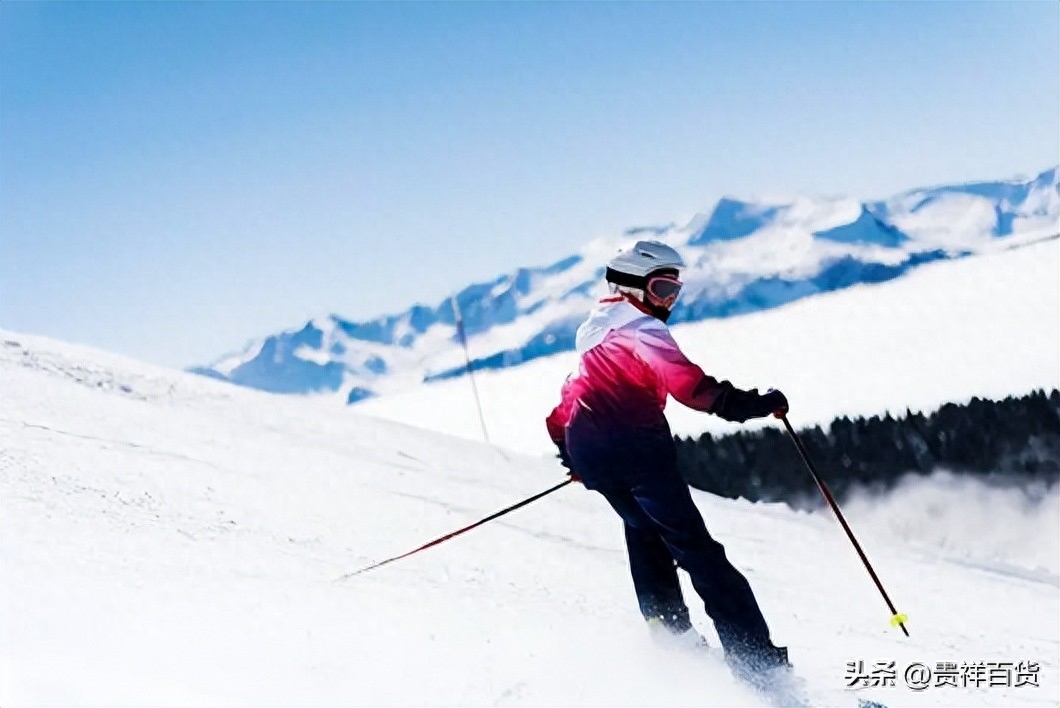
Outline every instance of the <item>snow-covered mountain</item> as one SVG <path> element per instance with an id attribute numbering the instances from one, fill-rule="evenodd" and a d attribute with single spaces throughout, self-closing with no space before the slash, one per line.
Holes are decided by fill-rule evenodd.
<path id="1" fill-rule="evenodd" d="M 1060 239 L 1054 237 L 998 252 L 933 263 L 886 283 L 858 285 L 768 310 L 730 318 L 680 324 L 672 328 L 673 336 L 688 356 L 713 375 L 745 388 L 774 386 L 784 391 L 791 403 L 792 419 L 803 425 L 827 425 L 837 416 L 901 414 L 908 408 L 928 412 L 949 401 L 966 401 L 974 396 L 998 399 L 1039 389 L 1060 388 Z M 561 382 L 577 365 L 577 353 L 566 352 L 511 368 L 478 372 L 475 383 L 491 442 L 504 448 L 529 453 L 555 454 L 542 420 L 557 402 Z M 467 380 L 450 379 L 373 398 L 355 407 L 358 412 L 476 440 L 483 439 L 477 407 Z M 741 427 L 671 402 L 665 412 L 675 435 L 729 434 Z"/>
<path id="2" fill-rule="evenodd" d="M 659 238 L 679 249 L 690 266 L 683 275 L 687 284 L 671 321 L 681 323 L 765 310 L 815 294 L 896 278 L 925 263 L 980 253 L 1056 234 L 1060 229 L 1060 185 L 1057 167 L 1028 179 L 919 188 L 876 203 L 846 198 L 812 198 L 748 201 L 726 198 L 685 224 L 634 228 L 613 239 L 597 239 L 577 252 L 546 266 L 523 268 L 465 288 L 456 293 L 476 370 L 506 368 L 572 348 L 575 329 L 602 290 L 602 266 L 621 246 L 637 238 Z M 268 391 L 287 393 L 330 393 L 352 403 L 380 394 L 415 388 L 421 383 L 460 376 L 466 369 L 457 337 L 452 302 L 448 299 L 434 305 L 417 304 L 405 311 L 365 322 L 352 322 L 335 315 L 312 319 L 302 326 L 266 337 L 193 372 Z"/>
<path id="3" fill-rule="evenodd" d="M 714 655 L 654 647 L 640 618 L 631 588 L 621 523 L 601 497 L 574 485 L 451 541 L 349 581 L 335 582 L 344 573 L 403 552 L 551 486 L 564 477 L 556 460 L 536 459 L 335 408 L 329 401 L 275 397 L 37 337 L 0 331 L 0 704 L 7 706 L 410 706 L 756 706 L 763 698 L 738 685 Z M 1034 501 L 1016 489 L 993 488 L 940 476 L 910 480 L 890 498 L 852 500 L 845 513 L 895 603 L 909 618 L 909 639 L 889 625 L 889 613 L 836 521 L 827 513 L 797 513 L 780 504 L 754 504 L 692 493 L 709 527 L 753 586 L 776 642 L 786 646 L 816 705 L 853 706 L 857 696 L 896 706 L 1055 706 L 1059 687 L 1058 501 L 1056 490 Z M 873 670 L 878 662 L 895 662 L 894 685 L 847 691 L 850 661 Z M 904 668 L 953 661 L 956 685 L 933 678 L 925 691 L 907 689 Z M 712 625 L 682 574 L 694 624 L 718 647 Z M 997 682 L 979 683 L 976 666 L 998 668 Z"/>

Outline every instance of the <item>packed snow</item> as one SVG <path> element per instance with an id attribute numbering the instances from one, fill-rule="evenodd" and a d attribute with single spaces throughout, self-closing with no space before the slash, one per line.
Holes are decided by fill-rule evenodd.
<path id="1" fill-rule="evenodd" d="M 340 583 L 340 575 L 414 547 L 554 484 L 564 477 L 555 462 L 374 418 L 318 401 L 274 396 L 20 333 L 0 332 L 0 705 L 443 705 L 750 706 L 762 699 L 736 683 L 711 654 L 668 650 L 651 642 L 634 604 L 618 520 L 598 495 L 573 485 L 512 514 L 420 554 Z M 694 494 L 710 528 L 751 581 L 778 643 L 790 647 L 792 661 L 824 704 L 853 705 L 853 694 L 844 690 L 847 661 L 896 661 L 898 686 L 858 691 L 894 706 L 1056 705 L 1058 692 L 1057 496 L 1033 503 L 1002 490 L 962 487 L 943 475 L 881 501 L 857 500 L 847 513 L 897 606 L 909 615 L 910 639 L 888 625 L 889 614 L 840 530 L 829 516 Z M 903 689 L 901 669 L 913 662 L 1038 662 L 1037 686 Z M 869 359 L 842 360 L 851 350 L 818 348 L 841 378 L 847 368 L 875 367 L 868 379 L 898 368 L 886 358 L 904 352 L 907 368 L 956 349 L 928 332 Z M 772 357 L 790 356 L 826 336 L 820 327 L 797 341 L 762 340 Z M 1042 276 L 1030 261 L 1055 262 L 1055 245 L 1019 253 L 1026 279 Z M 735 373 L 748 375 L 771 356 L 744 350 L 721 363 L 750 360 Z M 686 588 L 695 623 L 716 646 L 718 642 L 690 588 Z M 882 313 L 852 310 L 848 338 L 867 337 L 859 321 Z M 540 413 L 525 387 L 511 390 L 507 401 Z M 975 339 L 950 366 L 976 365 Z M 538 385 L 551 397 L 559 373 L 539 372 Z M 1025 346 L 1040 349 L 1054 330 L 1045 329 Z M 523 434 L 542 435 L 536 416 Z M 1005 256 L 990 260 L 1002 280 Z M 996 299 L 1006 288 L 981 284 Z M 888 384 L 909 391 L 902 378 Z"/>

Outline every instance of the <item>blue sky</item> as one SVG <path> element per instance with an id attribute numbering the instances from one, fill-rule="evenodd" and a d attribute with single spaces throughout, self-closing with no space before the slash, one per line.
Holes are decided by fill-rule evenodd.
<path id="1" fill-rule="evenodd" d="M 39 3 L 0 3 L 0 326 L 93 345 L 170 366 L 204 363 L 248 340 L 332 311 L 357 320 L 403 309 L 416 301 L 435 302 L 460 286 L 513 268 L 556 260 L 593 238 L 639 224 L 666 223 L 708 208 L 723 194 L 800 193 L 882 197 L 912 186 L 1031 173 L 1060 161 L 1060 5 L 1054 2 L 834 3 Z"/>

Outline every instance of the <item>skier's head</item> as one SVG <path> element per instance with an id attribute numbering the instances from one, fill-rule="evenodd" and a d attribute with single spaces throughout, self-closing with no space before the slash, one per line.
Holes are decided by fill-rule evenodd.
<path id="1" fill-rule="evenodd" d="M 659 319 L 665 322 L 669 317 L 682 285 L 679 279 L 679 269 L 685 265 L 679 253 L 671 247 L 659 241 L 638 241 L 631 247 L 620 252 L 607 265 L 605 277 L 613 292 L 624 294 L 641 302 Z"/>

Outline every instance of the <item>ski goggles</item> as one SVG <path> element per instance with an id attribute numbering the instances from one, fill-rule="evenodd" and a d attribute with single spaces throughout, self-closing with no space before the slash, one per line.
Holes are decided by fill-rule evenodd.
<path id="1" fill-rule="evenodd" d="M 684 284 L 676 276 L 667 274 L 651 277 L 647 282 L 645 290 L 646 298 L 650 304 L 668 309 L 672 308 Z"/>

